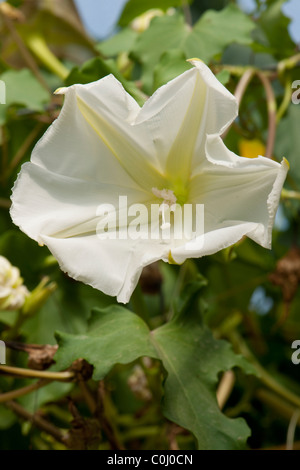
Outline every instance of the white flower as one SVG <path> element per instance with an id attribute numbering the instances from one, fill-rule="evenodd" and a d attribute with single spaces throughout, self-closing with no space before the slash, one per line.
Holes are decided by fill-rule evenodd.
<path id="1" fill-rule="evenodd" d="M 27 289 L 23 284 L 23 280 L 20 276 L 20 272 L 18 268 L 11 265 L 11 263 L 4 257 L 0 255 L 0 310 L 15 310 L 21 308 L 24 304 L 25 300 L 29 293 Z"/>
<path id="2" fill-rule="evenodd" d="M 280 164 L 260 156 L 254 159 L 239 157 L 227 149 L 220 136 L 237 116 L 237 102 L 201 61 L 193 60 L 195 66 L 156 91 L 141 108 L 112 75 L 86 85 L 76 85 L 60 90 L 65 96 L 65 102 L 59 117 L 52 125 L 34 149 L 30 163 L 24 165 L 13 190 L 11 215 L 14 222 L 27 234 L 39 243 L 47 245 L 62 269 L 75 279 L 80 280 L 110 295 L 116 296 L 120 302 L 128 302 L 140 276 L 143 267 L 159 259 L 180 263 L 190 256 L 196 258 L 214 253 L 235 243 L 246 235 L 264 247 L 271 248 L 272 228 L 282 188 L 288 168 L 286 160 Z M 143 239 L 100 239 L 97 235 L 97 227 L 103 216 L 99 211 L 99 205 L 105 204 L 118 207 L 119 195 L 127 197 L 129 205 L 140 202 L 148 206 L 163 202 L 159 214 L 163 228 L 170 226 L 164 219 L 172 210 L 174 199 L 180 204 L 204 204 L 205 232 L 203 236 L 192 235 L 181 240 Z M 145 220 L 144 231 L 149 221 Z"/>

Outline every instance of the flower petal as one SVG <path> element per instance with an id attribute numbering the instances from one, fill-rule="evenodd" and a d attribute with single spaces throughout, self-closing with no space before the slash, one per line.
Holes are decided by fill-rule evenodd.
<path id="1" fill-rule="evenodd" d="M 14 222 L 29 236 L 40 243 L 44 243 L 42 237 L 43 235 L 69 238 L 85 233 L 95 233 L 99 218 L 96 213 L 100 204 L 111 204 L 117 208 L 119 203 L 119 196 L 127 195 L 128 205 L 138 202 L 148 202 L 149 194 L 141 189 L 129 188 L 116 184 L 92 182 L 56 174 L 35 164 L 25 163 L 13 190 L 11 216 Z"/>
<path id="2" fill-rule="evenodd" d="M 183 263 L 188 258 L 197 258 L 215 253 L 232 245 L 242 239 L 244 235 L 250 236 L 257 228 L 258 224 L 252 223 L 241 223 L 235 225 L 229 224 L 226 226 L 215 228 L 214 230 L 206 232 L 203 236 L 200 236 L 184 245 L 176 248 L 171 251 L 171 255 L 174 261 L 179 264 Z"/>
<path id="3" fill-rule="evenodd" d="M 167 258 L 169 250 L 168 244 L 163 244 L 158 240 L 130 240 L 100 239 L 97 235 L 97 224 L 99 220 L 97 209 L 100 204 L 113 204 L 117 209 L 119 201 L 119 195 L 127 195 L 128 207 L 132 204 L 138 202 L 150 203 L 148 193 L 142 190 L 124 188 L 110 184 L 86 182 L 75 178 L 56 174 L 34 164 L 26 163 L 23 167 L 13 191 L 13 204 L 11 210 L 12 219 L 26 234 L 40 243 L 46 245 L 57 259 L 62 269 L 75 279 L 80 280 L 110 295 L 117 296 L 120 302 L 128 302 L 133 291 L 138 281 L 141 271 L 144 266 L 162 258 Z"/>
<path id="4" fill-rule="evenodd" d="M 114 120 L 119 122 L 125 121 L 136 114 L 140 108 L 136 102 L 126 93 L 120 83 L 113 76 L 109 76 L 87 85 L 76 85 L 63 89 L 62 93 L 65 94 L 65 101 L 59 116 L 50 127 L 34 148 L 31 159 L 33 163 L 56 173 L 81 179 L 87 181 L 98 181 L 108 183 L 119 184 L 130 187 L 145 187 L 140 181 L 136 182 L 116 157 L 112 150 L 87 121 L 78 107 L 78 93 L 82 99 L 90 94 L 93 102 L 97 110 L 102 107 L 107 111 L 109 106 Z M 140 147 L 142 139 L 145 143 L 145 147 L 151 148 L 151 140 L 147 139 L 140 126 L 136 131 L 136 138 Z M 119 142 L 124 142 L 124 129 L 120 129 L 115 121 L 114 132 L 114 139 Z M 136 164 L 139 168 L 144 167 L 145 153 L 139 155 L 139 160 Z M 127 157 L 126 146 L 121 153 Z M 127 129 L 133 132 L 128 121 Z"/>
<path id="5" fill-rule="evenodd" d="M 49 248 L 53 255 L 58 259 L 61 269 L 74 279 L 81 281 L 103 292 L 108 295 L 117 296 L 118 301 L 124 303 L 129 302 L 132 293 L 139 279 L 143 267 L 153 262 L 162 258 L 167 257 L 168 248 L 160 243 L 153 243 L 152 241 L 134 240 L 101 240 L 95 235 L 65 239 L 42 236 L 44 242 Z"/>
<path id="6" fill-rule="evenodd" d="M 190 167 L 197 167 L 204 157 L 204 145 L 207 134 L 221 134 L 237 116 L 238 108 L 236 100 L 232 94 L 219 82 L 211 71 L 202 61 L 192 59 L 191 63 L 196 67 L 187 71 L 157 90 L 149 99 L 135 118 L 135 124 L 145 123 L 150 131 L 156 147 L 156 151 L 169 175 L 173 178 L 177 176 L 185 178 Z"/>
<path id="7" fill-rule="evenodd" d="M 186 246 L 179 247 L 172 251 L 172 256 L 176 262 L 181 262 L 188 257 L 198 257 L 216 252 L 236 242 L 245 235 L 266 248 L 271 248 L 272 229 L 281 191 L 288 169 L 288 165 L 285 159 L 281 164 L 260 156 L 254 160 L 239 157 L 228 150 L 219 136 L 208 136 L 206 149 L 207 155 L 207 163 L 201 167 L 204 173 L 200 173 L 192 179 L 190 187 L 190 198 L 192 202 L 204 204 L 204 236 L 193 242 Z"/>
<path id="8" fill-rule="evenodd" d="M 77 104 L 84 118 L 94 130 L 102 141 L 107 147 L 115 158 L 136 183 L 143 181 L 143 186 L 149 189 L 156 185 L 165 187 L 165 179 L 160 172 L 158 168 L 158 162 L 153 147 L 153 143 L 149 136 L 147 129 L 143 124 L 138 125 L 134 125 L 133 118 L 137 112 L 136 108 L 133 113 L 125 108 L 127 101 L 132 99 L 125 91 L 120 83 L 111 75 L 88 85 L 75 85 Z M 124 113 L 124 107 L 127 112 L 127 114 Z M 111 97 L 108 101 L 106 97 Z"/>

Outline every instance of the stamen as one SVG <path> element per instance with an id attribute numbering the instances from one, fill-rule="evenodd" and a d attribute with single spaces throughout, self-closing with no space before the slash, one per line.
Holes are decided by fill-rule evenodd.
<path id="1" fill-rule="evenodd" d="M 168 189 L 164 189 L 160 190 L 158 188 L 154 187 L 152 189 L 152 193 L 157 197 L 164 200 L 163 201 L 163 202 L 169 205 L 169 206 L 175 204 L 177 200 L 177 199 L 173 191 Z"/>
<path id="2" fill-rule="evenodd" d="M 169 229 L 171 226 L 171 224 L 166 222 L 165 217 L 165 210 L 169 209 L 169 205 L 164 202 L 164 203 L 161 204 L 159 208 L 159 211 L 162 215 L 162 222 L 161 228 L 162 230 Z"/>
<path id="3" fill-rule="evenodd" d="M 174 207 L 171 207 L 176 204 L 177 199 L 173 191 L 168 189 L 164 189 L 160 190 L 159 189 L 154 187 L 152 190 L 153 194 L 158 198 L 163 199 L 163 203 L 160 205 L 159 210 L 162 216 L 162 224 L 160 228 L 163 230 L 169 229 L 172 225 L 170 223 L 166 222 L 165 215 L 165 211 L 167 210 L 174 211 Z"/>

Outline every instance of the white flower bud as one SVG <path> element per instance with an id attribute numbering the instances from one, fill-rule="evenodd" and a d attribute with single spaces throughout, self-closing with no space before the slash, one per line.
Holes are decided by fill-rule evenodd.
<path id="1" fill-rule="evenodd" d="M 0 310 L 16 310 L 22 307 L 29 292 L 23 284 L 23 279 L 21 278 L 19 268 L 12 266 L 10 262 L 4 257 L 0 255 Z"/>

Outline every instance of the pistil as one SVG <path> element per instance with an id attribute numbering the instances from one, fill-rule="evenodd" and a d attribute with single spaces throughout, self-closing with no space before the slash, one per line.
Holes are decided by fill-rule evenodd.
<path id="1" fill-rule="evenodd" d="M 162 220 L 162 225 L 159 227 L 163 230 L 169 229 L 172 225 L 168 222 L 166 222 L 165 214 L 167 210 L 172 211 L 174 212 L 175 208 L 172 206 L 175 206 L 177 199 L 173 191 L 168 189 L 164 189 L 160 190 L 157 188 L 153 187 L 152 189 L 152 193 L 158 198 L 163 200 L 163 201 L 159 208 L 159 213 L 161 214 Z"/>

